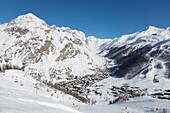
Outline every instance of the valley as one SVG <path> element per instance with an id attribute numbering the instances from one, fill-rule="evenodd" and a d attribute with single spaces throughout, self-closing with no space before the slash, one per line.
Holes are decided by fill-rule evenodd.
<path id="1" fill-rule="evenodd" d="M 73 30 L 67 27 L 58 27 L 54 25 L 49 25 L 43 20 L 30 13 L 22 15 L 11 21 L 0 25 L 0 101 L 0 113 L 5 113 L 9 112 L 16 113 L 54 113 L 58 112 L 63 113 L 92 113 L 96 112 L 101 113 L 154 113 L 169 113 L 170 111 L 170 58 L 170 28 L 158 28 L 151 26 L 132 34 L 124 35 L 116 39 L 98 39 L 92 36 L 87 36 L 82 32 L 77 30 Z"/>

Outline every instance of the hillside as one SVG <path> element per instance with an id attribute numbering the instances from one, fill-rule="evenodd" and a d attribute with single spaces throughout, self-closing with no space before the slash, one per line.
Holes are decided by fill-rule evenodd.
<path id="1" fill-rule="evenodd" d="M 30 74 L 36 73 L 35 78 L 39 74 L 39 79 L 53 81 L 55 82 L 59 79 L 71 79 L 77 76 L 84 76 L 87 74 L 94 74 L 96 69 L 102 69 L 105 62 L 103 58 L 96 54 L 97 48 L 100 44 L 100 41 L 96 41 L 94 36 L 92 41 L 91 38 L 86 37 L 84 33 L 80 31 L 74 30 L 69 29 L 71 28 L 63 27 L 59 28 L 54 25 L 50 26 L 42 20 L 32 14 L 25 14 L 27 15 L 22 15 L 11 21 L 11 22 L 0 25 L 0 58 L 1 68 L 0 70 L 5 70 L 2 68 L 17 68 L 21 69 Z M 95 46 L 92 45 L 95 43 Z"/>
<path id="2" fill-rule="evenodd" d="M 122 37 L 116 39 L 109 43 L 104 44 L 100 47 L 101 53 L 102 54 L 109 59 L 111 59 L 115 66 L 109 67 L 112 73 L 116 75 L 118 77 L 123 77 L 132 78 L 136 76 L 145 77 L 153 77 L 154 75 L 163 76 L 167 78 L 170 78 L 170 61 L 169 63 L 170 55 L 170 28 L 162 29 L 151 26 L 149 26 L 149 27 L 135 33 L 127 35 L 123 35 Z"/>
<path id="3" fill-rule="evenodd" d="M 170 97 L 170 88 L 169 90 L 170 78 L 170 28 L 162 29 L 151 26 L 132 34 L 124 35 L 118 38 L 112 39 L 98 39 L 93 36 L 87 36 L 82 32 L 77 30 L 73 30 L 67 27 L 57 27 L 54 25 L 49 25 L 41 19 L 30 13 L 28 14 L 22 15 L 11 21 L 0 25 L 0 101 L 0 113 L 41 113 L 54 113 L 58 112 L 63 113 L 143 113 L 169 113 Z"/>

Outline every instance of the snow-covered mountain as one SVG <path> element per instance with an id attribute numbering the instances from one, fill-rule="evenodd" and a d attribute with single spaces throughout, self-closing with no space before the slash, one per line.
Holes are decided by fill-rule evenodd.
<path id="1" fill-rule="evenodd" d="M 20 16 L 8 23 L 2 24 L 0 26 L 0 59 L 1 69 L 6 68 L 14 67 L 21 68 L 28 73 L 37 73 L 41 76 L 40 78 L 47 80 L 54 80 L 62 78 L 71 78 L 75 76 L 83 76 L 87 74 L 91 74 L 95 72 L 96 68 L 102 68 L 105 60 L 97 54 L 97 48 L 104 40 L 100 41 L 93 37 L 86 37 L 84 33 L 80 31 L 74 30 L 69 29 L 71 28 L 63 27 L 57 27 L 54 25 L 50 26 L 45 22 L 31 13 Z"/>
<path id="2" fill-rule="evenodd" d="M 110 62 L 115 64 L 109 67 L 111 71 L 119 77 L 123 77 L 132 78 L 138 75 L 140 77 L 153 77 L 154 75 L 163 76 L 170 78 L 170 29 L 169 27 L 165 29 L 157 28 L 153 26 L 149 26 L 149 27 L 135 33 L 127 35 L 124 35 L 108 43 L 104 43 L 100 48 L 102 54 L 110 59 L 109 63 Z"/>
<path id="3" fill-rule="evenodd" d="M 170 93 L 169 86 L 170 80 L 165 78 L 170 78 L 170 27 L 162 29 L 151 26 L 132 34 L 126 35 L 116 39 L 98 39 L 92 36 L 86 36 L 83 32 L 64 27 L 57 27 L 54 25 L 50 26 L 42 20 L 34 15 L 29 13 L 18 17 L 10 22 L 0 25 L 0 108 L 0 113 L 12 112 L 13 113 L 35 113 L 39 112 L 50 113 L 54 113 L 58 112 L 65 113 L 101 113 L 105 112 L 110 113 L 125 113 L 129 112 L 136 113 L 145 113 L 170 112 L 169 105 L 170 103 L 169 98 Z M 108 70 L 113 76 L 117 77 L 108 76 Z M 156 77 L 155 82 L 152 78 Z M 130 80 L 125 78 L 132 78 Z"/>

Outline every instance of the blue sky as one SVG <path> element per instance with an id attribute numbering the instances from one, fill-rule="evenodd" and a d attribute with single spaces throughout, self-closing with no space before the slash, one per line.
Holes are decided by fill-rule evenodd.
<path id="1" fill-rule="evenodd" d="M 50 25 L 54 24 L 57 26 L 64 26 L 69 27 L 72 29 L 77 29 L 82 31 L 88 36 L 93 35 L 99 38 L 111 38 L 118 37 L 124 34 L 132 33 L 151 25 L 158 27 L 163 28 L 170 26 L 170 0 L 0 0 L 0 23 L 8 22 L 13 19 L 22 14 L 30 13 L 30 12 L 36 15 L 46 21 Z"/>

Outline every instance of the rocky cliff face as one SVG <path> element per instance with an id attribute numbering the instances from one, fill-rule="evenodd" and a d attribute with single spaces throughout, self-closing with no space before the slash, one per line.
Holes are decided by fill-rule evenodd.
<path id="1" fill-rule="evenodd" d="M 3 65 L 14 65 L 23 69 L 29 74 L 33 74 L 37 73 L 41 76 L 39 78 L 50 80 L 62 78 L 67 78 L 77 76 L 83 76 L 89 74 L 95 73 L 95 68 L 102 68 L 105 60 L 97 54 L 97 41 L 95 48 L 88 42 L 95 42 L 90 40 L 92 39 L 86 37 L 84 33 L 80 31 L 74 30 L 69 29 L 71 28 L 62 27 L 50 26 L 45 22 L 32 14 L 27 14 L 20 16 L 8 23 L 2 24 L 0 26 L 0 59 L 1 69 L 3 69 Z M 95 37 L 94 40 L 98 40 Z"/>
<path id="2" fill-rule="evenodd" d="M 103 44 L 100 48 L 101 52 L 100 53 L 114 62 L 114 66 L 110 67 L 109 66 L 110 70 L 116 70 L 114 74 L 112 75 L 119 77 L 123 77 L 132 78 L 136 76 L 143 77 L 148 77 L 156 75 L 164 76 L 170 78 L 170 67 L 169 69 L 170 61 L 170 28 L 162 29 L 157 28 L 152 26 L 149 26 L 149 27 L 145 29 L 135 33 L 128 35 L 123 35 L 123 36 L 108 43 Z"/>

